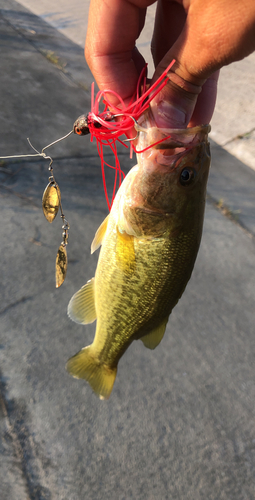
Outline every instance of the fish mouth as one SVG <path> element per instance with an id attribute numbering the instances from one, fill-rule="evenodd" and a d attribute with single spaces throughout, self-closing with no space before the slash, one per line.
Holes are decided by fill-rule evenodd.
<path id="1" fill-rule="evenodd" d="M 190 151 L 202 144 L 209 145 L 208 139 L 208 135 L 211 129 L 210 124 L 182 129 L 161 129 L 151 128 L 148 133 L 147 140 L 151 145 L 149 150 L 152 152 L 146 157 L 152 161 L 153 160 L 158 167 L 169 170 L 174 170 L 179 163 L 179 160 L 183 157 Z"/>
<path id="2" fill-rule="evenodd" d="M 191 150 L 201 144 L 208 144 L 208 135 L 212 127 L 208 124 L 183 129 L 163 128 L 157 128 L 154 122 L 152 126 L 149 120 L 147 122 L 142 124 L 143 125 L 139 135 L 138 144 L 138 149 L 135 153 L 139 153 L 138 158 L 138 164 L 140 155 L 141 161 L 145 161 L 146 169 L 148 169 L 149 165 L 157 165 L 164 168 L 174 167 L 173 166 L 177 160 L 186 154 Z M 147 124 L 147 128 L 143 126 Z"/>
<path id="3" fill-rule="evenodd" d="M 152 149 L 170 149 L 174 150 L 172 154 L 177 154 L 185 151 L 198 144 L 202 142 L 207 141 L 209 133 L 212 127 L 208 124 L 194 127 L 183 129 L 162 129 L 164 128 L 157 129 L 160 134 L 161 138 L 160 143 L 153 145 L 152 143 Z"/>

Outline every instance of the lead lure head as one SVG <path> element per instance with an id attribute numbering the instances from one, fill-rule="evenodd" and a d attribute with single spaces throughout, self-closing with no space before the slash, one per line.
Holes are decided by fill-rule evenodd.
<path id="1" fill-rule="evenodd" d="M 73 127 L 73 131 L 75 134 L 82 135 L 82 136 L 85 135 L 89 134 L 90 132 L 88 124 L 88 115 L 80 115 L 82 116 L 78 117 L 74 123 Z"/>

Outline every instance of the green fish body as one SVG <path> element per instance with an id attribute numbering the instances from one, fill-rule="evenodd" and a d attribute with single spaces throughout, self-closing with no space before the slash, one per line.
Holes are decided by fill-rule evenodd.
<path id="1" fill-rule="evenodd" d="M 97 319 L 95 338 L 91 345 L 84 348 L 67 362 L 67 371 L 75 377 L 87 379 L 95 393 L 103 399 L 109 398 L 116 377 L 118 361 L 133 340 L 141 339 L 146 347 L 154 349 L 162 339 L 170 313 L 184 291 L 193 269 L 200 243 L 202 232 L 207 181 L 210 163 L 210 152 L 207 138 L 209 126 L 198 127 L 184 130 L 160 130 L 150 126 L 146 132 L 142 132 L 137 146 L 138 150 L 153 144 L 163 137 L 172 137 L 138 155 L 138 165 L 132 168 L 124 180 L 116 196 L 110 213 L 98 230 L 92 243 L 92 253 L 101 245 L 95 277 L 73 296 L 68 307 L 68 314 L 74 321 L 85 324 L 90 323 Z"/>

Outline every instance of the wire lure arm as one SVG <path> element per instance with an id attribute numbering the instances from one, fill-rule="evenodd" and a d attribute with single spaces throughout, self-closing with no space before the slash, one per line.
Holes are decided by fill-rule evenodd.
<path id="1" fill-rule="evenodd" d="M 74 131 L 72 129 L 69 133 L 62 137 L 54 141 L 46 146 L 42 149 L 41 153 L 32 145 L 30 140 L 28 137 L 27 140 L 30 146 L 35 152 L 35 154 L 12 155 L 8 156 L 0 156 L 0 159 L 7 159 L 18 158 L 37 157 L 41 157 L 45 159 L 49 159 L 52 164 L 53 160 L 50 156 L 46 155 L 44 151 L 50 147 L 63 140 L 70 136 Z"/>
<path id="2" fill-rule="evenodd" d="M 49 182 L 44 191 L 42 199 L 42 206 L 44 215 L 48 222 L 53 222 L 60 208 L 62 223 L 62 237 L 63 239 L 57 253 L 55 271 L 56 285 L 57 289 L 64 281 L 66 275 L 68 262 L 67 257 L 66 247 L 68 243 L 68 231 L 70 227 L 68 222 L 63 212 L 60 189 L 53 174 L 53 169 L 52 165 L 53 161 L 52 157 L 46 154 L 45 150 L 59 142 L 65 139 L 73 133 L 73 130 L 67 134 L 44 147 L 40 153 L 31 143 L 31 141 L 27 138 L 29 145 L 35 152 L 34 154 L 3 156 L 0 159 L 24 158 L 31 157 L 41 157 L 46 160 L 50 161 L 48 169 L 50 173 L 49 178 Z"/>

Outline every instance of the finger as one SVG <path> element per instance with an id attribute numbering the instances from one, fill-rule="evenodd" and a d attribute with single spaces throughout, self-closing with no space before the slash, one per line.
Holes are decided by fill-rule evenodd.
<path id="1" fill-rule="evenodd" d="M 202 87 L 202 91 L 198 96 L 197 100 L 191 119 L 189 123 L 189 127 L 193 127 L 197 125 L 206 124 L 210 123 L 214 110 L 216 102 L 217 90 L 217 84 L 219 76 L 219 70 L 210 76 L 206 81 Z"/>
<path id="2" fill-rule="evenodd" d="M 184 128 L 188 125 L 196 104 L 197 98 L 202 89 L 201 83 L 184 80 L 176 71 L 179 67 L 178 62 L 171 68 L 169 75 L 169 83 L 156 97 L 151 104 L 155 120 L 159 127 L 165 127 Z M 187 15 L 182 5 L 176 2 L 170 2 L 166 0 L 158 0 L 156 18 L 151 48 L 156 69 L 152 81 L 156 81 L 173 59 L 177 59 L 175 47 L 177 42 L 182 37 L 185 30 Z"/>
<path id="3" fill-rule="evenodd" d="M 170 82 L 161 95 L 155 99 L 154 113 L 157 123 L 160 119 L 160 109 L 157 105 L 157 99 L 163 102 L 167 99 L 174 102 L 174 108 L 169 116 L 173 126 L 186 126 L 193 114 L 192 121 L 197 121 L 199 116 L 204 121 L 211 114 L 215 99 L 216 80 L 211 75 L 225 65 L 243 58 L 252 52 L 255 48 L 255 2 L 250 0 L 231 0 L 216 0 L 212 1 L 198 0 L 176 0 L 180 5 L 185 4 L 187 17 L 179 36 L 163 58 L 159 61 L 153 78 L 155 81 L 174 58 L 177 62 L 171 69 L 169 76 Z M 167 23 L 167 13 L 173 3 L 166 0 L 160 0 L 160 14 L 161 33 L 163 29 L 166 37 Z M 205 104 L 203 115 L 202 106 L 198 105 L 198 109 L 194 112 L 198 96 L 207 78 L 211 78 L 206 86 L 200 101 Z M 175 109 L 184 111 L 182 115 L 178 112 L 174 113 Z M 167 121 L 167 116 L 163 116 L 163 120 Z M 168 110 L 164 110 L 165 115 Z"/>
<path id="4" fill-rule="evenodd" d="M 137 71 L 138 76 L 140 75 L 142 71 L 145 67 L 146 66 L 146 62 L 144 58 L 137 48 L 135 46 L 132 52 L 132 58 Z"/>
<path id="5" fill-rule="evenodd" d="M 132 3 L 127 0 L 92 0 L 90 6 L 88 28 L 85 49 L 85 57 L 100 89 L 111 89 L 120 95 L 124 101 L 129 101 L 135 90 L 139 74 L 136 66 L 141 67 L 141 58 L 138 57 L 137 51 L 134 52 L 135 42 L 138 37 L 143 26 L 146 12 L 146 5 L 153 2 L 138 0 Z"/>
<path id="6" fill-rule="evenodd" d="M 173 1 L 169 2 L 168 0 L 158 0 L 154 28 L 151 45 L 151 50 L 155 66 L 156 69 L 160 62 L 171 48 L 179 37 L 184 27 L 186 20 L 186 13 L 183 6 Z"/>

